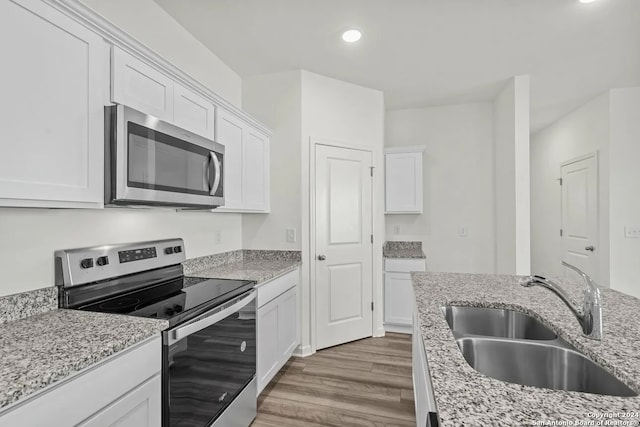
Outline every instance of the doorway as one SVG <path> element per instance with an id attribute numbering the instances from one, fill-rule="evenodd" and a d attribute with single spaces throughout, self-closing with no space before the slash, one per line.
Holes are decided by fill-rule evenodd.
<path id="1" fill-rule="evenodd" d="M 582 270 L 598 282 L 599 278 L 598 246 L 598 184 L 597 153 L 592 153 L 566 162 L 561 165 L 561 223 L 562 259 Z"/>
<path id="2" fill-rule="evenodd" d="M 315 314 L 316 350 L 371 336 L 373 329 L 373 307 L 372 200 L 372 151 L 322 144 L 315 144 L 314 221 L 312 225 L 315 237 L 312 252 L 315 268 Z"/>

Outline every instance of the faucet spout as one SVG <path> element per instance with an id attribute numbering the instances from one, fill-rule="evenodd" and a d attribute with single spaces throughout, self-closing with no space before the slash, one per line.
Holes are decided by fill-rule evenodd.
<path id="1" fill-rule="evenodd" d="M 581 309 L 574 305 L 564 290 L 557 284 L 552 281 L 541 276 L 530 276 L 519 283 L 525 287 L 540 286 L 549 290 L 557 295 L 567 306 L 572 312 L 582 327 L 583 333 L 586 337 L 597 340 L 602 340 L 602 312 L 600 294 L 597 284 L 585 273 L 576 267 L 562 260 L 563 265 L 577 272 L 583 278 L 585 285 L 584 292 L 584 296 Z"/>

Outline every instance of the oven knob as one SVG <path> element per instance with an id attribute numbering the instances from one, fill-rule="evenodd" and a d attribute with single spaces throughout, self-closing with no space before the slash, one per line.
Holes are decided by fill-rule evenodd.
<path id="1" fill-rule="evenodd" d="M 181 253 L 182 251 L 182 250 L 181 246 L 175 246 L 173 249 L 175 253 Z"/>
<path id="2" fill-rule="evenodd" d="M 97 258 L 96 263 L 99 266 L 104 266 L 109 264 L 109 261 L 108 256 L 102 256 Z"/>
<path id="3" fill-rule="evenodd" d="M 177 313 L 182 312 L 183 310 L 183 306 L 179 305 L 175 305 L 174 307 L 174 311 Z"/>
<path id="4" fill-rule="evenodd" d="M 174 248 L 172 247 L 166 247 L 164 251 L 165 253 L 165 254 L 169 255 L 174 253 Z"/>
<path id="5" fill-rule="evenodd" d="M 175 313 L 174 309 L 169 307 L 169 308 L 166 309 L 165 312 L 166 315 L 171 316 L 175 314 Z"/>
<path id="6" fill-rule="evenodd" d="M 86 269 L 91 268 L 94 266 L 93 259 L 91 258 L 84 258 L 86 259 L 82 259 L 80 263 L 81 268 Z"/>

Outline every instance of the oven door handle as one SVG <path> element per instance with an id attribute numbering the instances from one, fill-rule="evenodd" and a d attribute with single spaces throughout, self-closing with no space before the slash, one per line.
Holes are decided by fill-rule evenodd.
<path id="1" fill-rule="evenodd" d="M 220 321 L 243 308 L 256 298 L 256 291 L 250 291 L 248 295 L 237 298 L 226 304 L 226 307 L 223 305 L 221 310 L 213 314 L 196 321 L 187 324 L 172 331 L 170 331 L 168 339 L 168 344 L 171 345 L 190 335 L 210 326 Z"/>

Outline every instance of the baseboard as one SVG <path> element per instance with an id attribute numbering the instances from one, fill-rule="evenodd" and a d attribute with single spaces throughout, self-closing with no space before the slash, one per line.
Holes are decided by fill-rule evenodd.
<path id="1" fill-rule="evenodd" d="M 375 337 L 384 337 L 385 335 L 385 328 L 383 327 L 379 327 L 374 331 L 372 336 Z"/>
<path id="2" fill-rule="evenodd" d="M 294 351 L 292 355 L 295 357 L 306 357 L 310 356 L 315 353 L 312 349 L 310 345 L 307 345 L 303 346 L 298 346 Z"/>
<path id="3" fill-rule="evenodd" d="M 383 329 L 387 332 L 397 333 L 412 334 L 412 326 L 395 325 L 389 324 L 385 324 Z"/>

